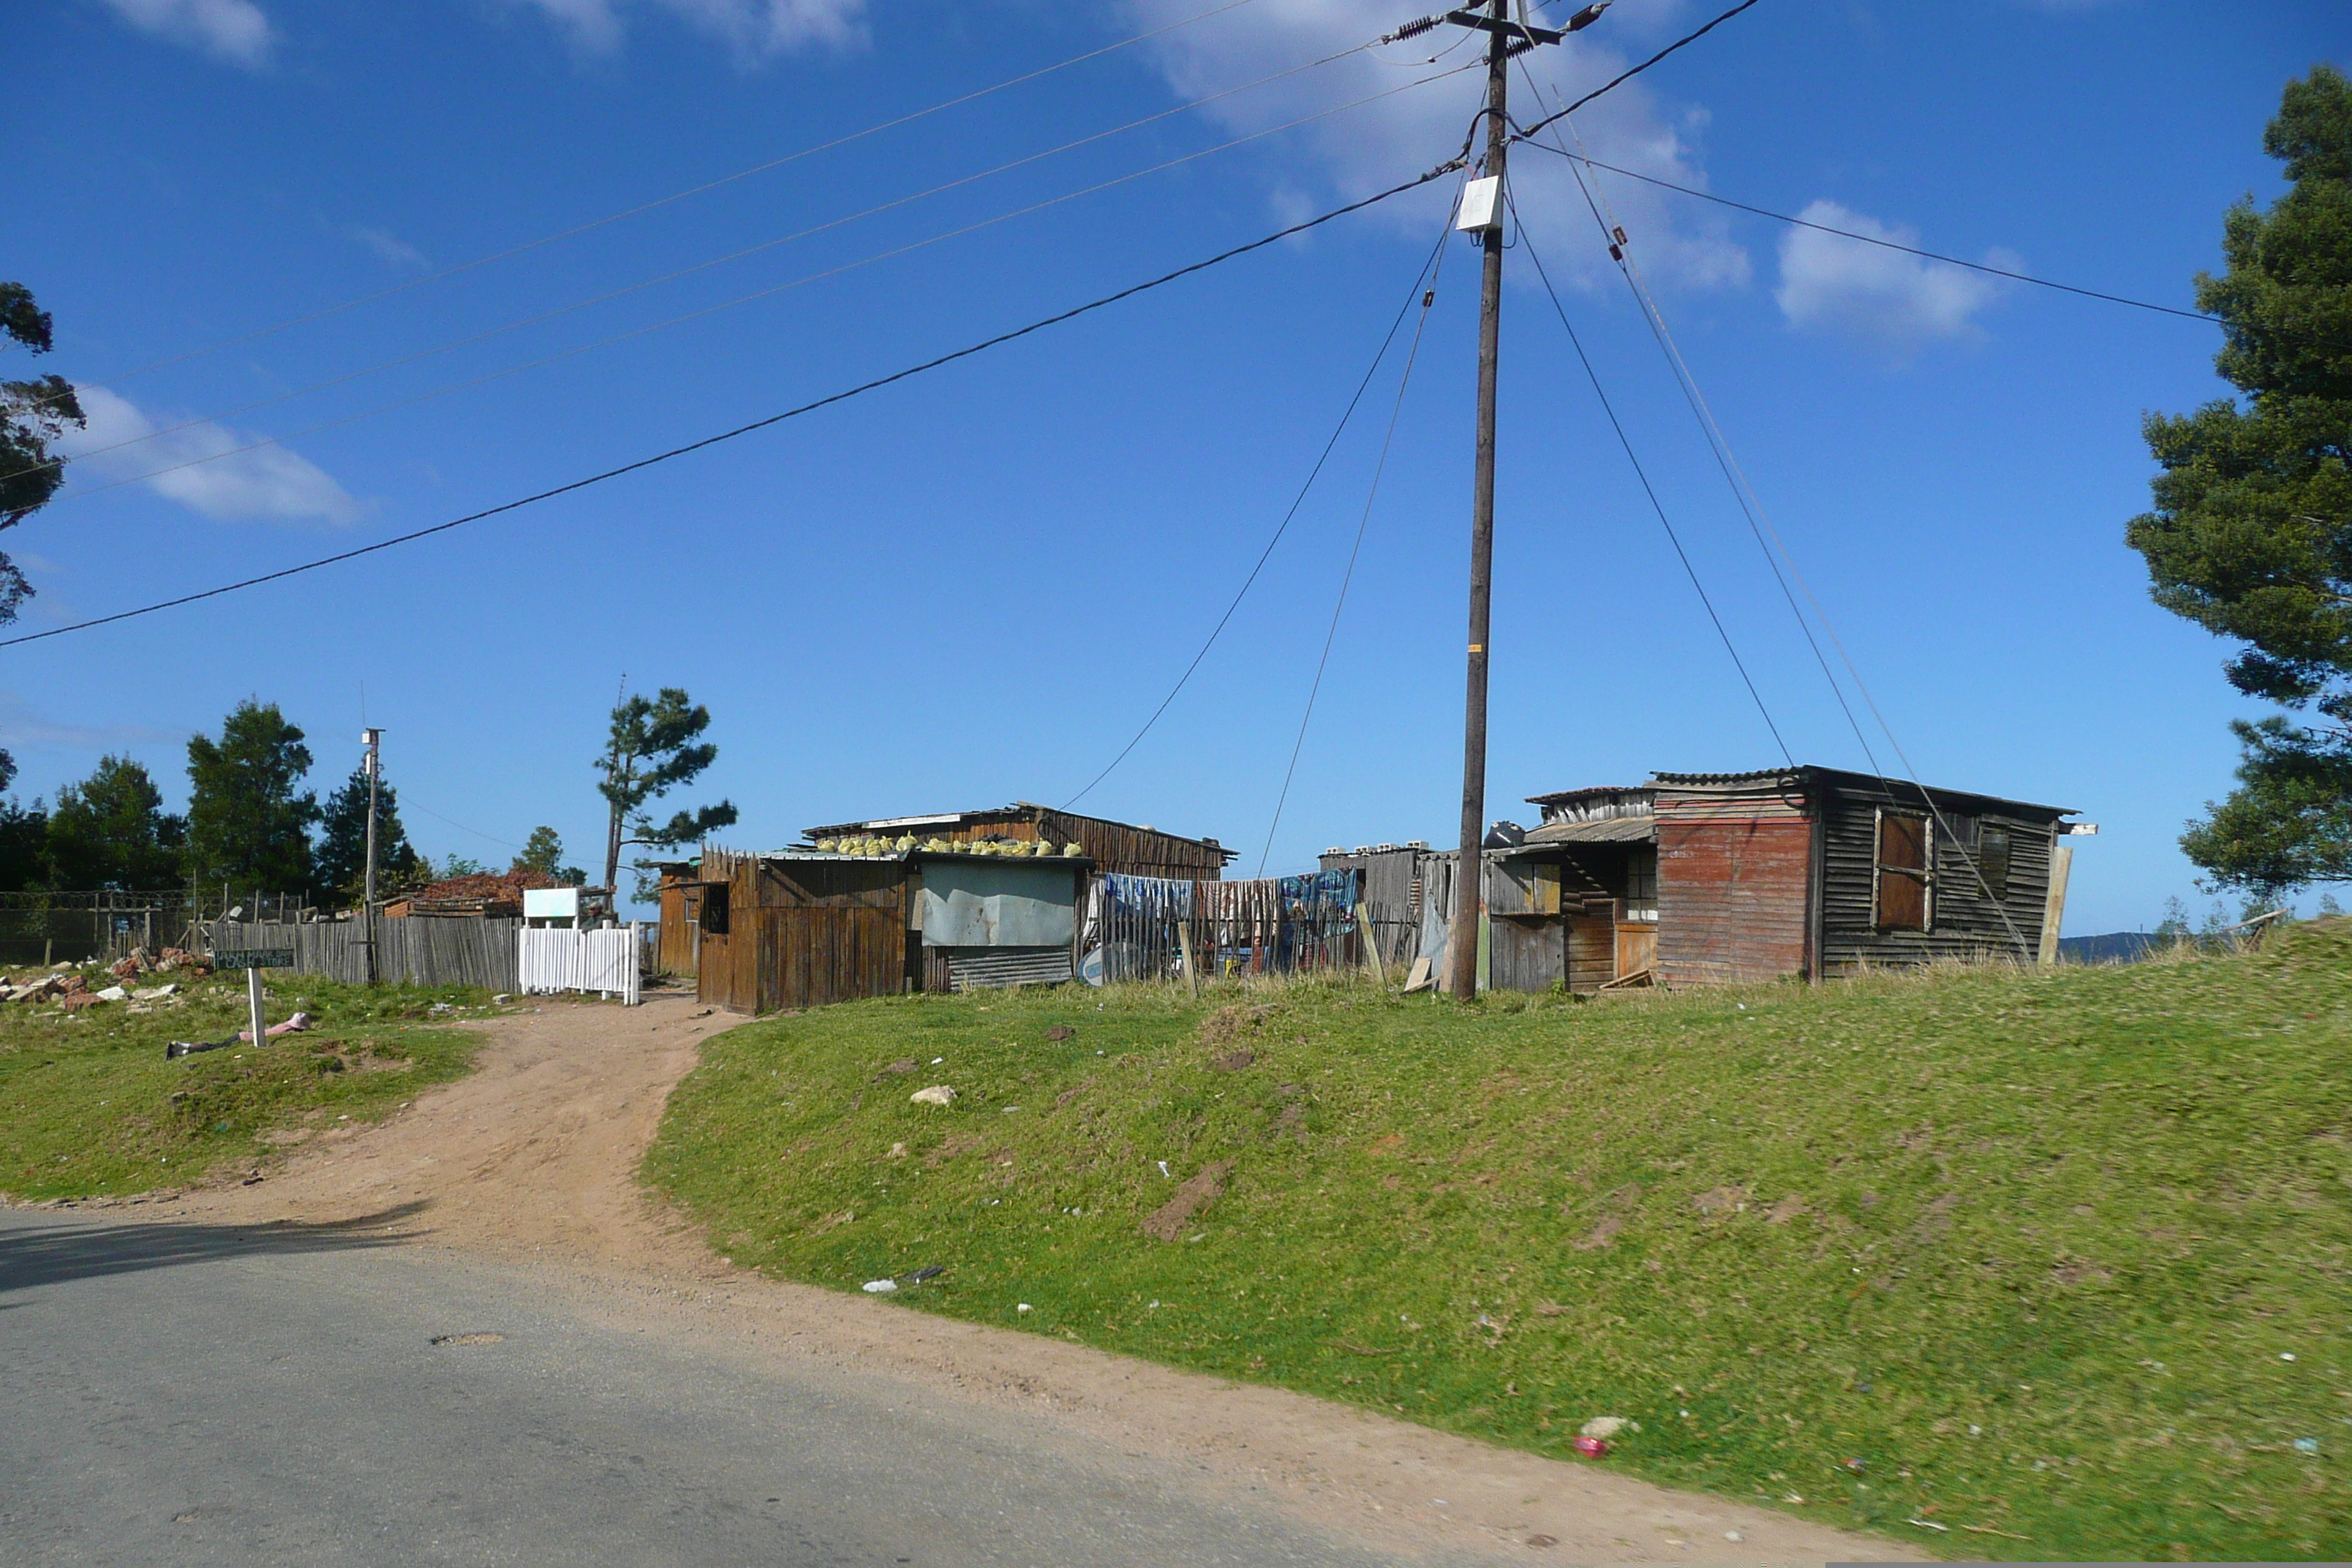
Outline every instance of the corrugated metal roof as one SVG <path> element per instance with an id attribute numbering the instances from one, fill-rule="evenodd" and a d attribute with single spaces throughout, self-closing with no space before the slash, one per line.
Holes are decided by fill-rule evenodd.
<path id="1" fill-rule="evenodd" d="M 1966 800 L 2062 816 L 2078 815 L 2076 808 L 2063 808 L 1943 785 L 1922 786 L 1906 780 L 1814 765 L 1727 773 L 1654 773 L 1653 784 L 1673 788 L 1738 788 L 1767 786 L 1795 790 L 1816 779 L 1853 790 L 1876 789 L 1896 796 L 1916 796 L 1922 789 L 1940 800 Z"/>
<path id="2" fill-rule="evenodd" d="M 1571 843 L 1646 843 L 1655 840 L 1657 830 L 1656 818 L 1647 816 L 1633 816 L 1545 825 L 1528 832 L 1524 841 L 1528 846 Z"/>
<path id="3" fill-rule="evenodd" d="M 1592 786 L 1526 797 L 1527 803 L 1543 805 L 1560 805 L 1589 798 L 1613 795 L 1654 794 L 1653 786 L 1645 784 L 1623 786 Z"/>

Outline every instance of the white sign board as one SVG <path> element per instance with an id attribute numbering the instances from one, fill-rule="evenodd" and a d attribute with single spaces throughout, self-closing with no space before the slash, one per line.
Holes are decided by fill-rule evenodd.
<path id="1" fill-rule="evenodd" d="M 576 919 L 579 914 L 580 889 L 576 888 L 525 889 L 523 895 L 525 919 Z"/>

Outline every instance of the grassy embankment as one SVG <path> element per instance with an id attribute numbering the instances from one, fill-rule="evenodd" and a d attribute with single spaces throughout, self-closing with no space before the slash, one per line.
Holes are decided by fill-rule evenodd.
<path id="1" fill-rule="evenodd" d="M 1639 1420 L 1604 1463 L 1960 1554 L 2027 1558 L 2352 1556 L 2352 1354 L 2346 1313 L 2352 1175 L 2352 921 L 2295 931 L 2263 953 L 2105 970 L 1993 971 L 1584 1004 L 1502 996 L 1466 1008 L 1339 986 L 1242 997 L 1263 1016 L 1151 988 L 876 1001 L 742 1026 L 705 1045 L 702 1067 L 675 1093 L 647 1170 L 738 1263 L 838 1289 L 938 1263 L 947 1273 L 895 1300 L 1365 1405 L 1558 1457 L 1588 1416 Z M 1225 1192 L 1162 1243 L 1139 1225 L 1208 1164 L 1233 1162 Z M 945 1110 L 908 1102 L 930 1083 L 958 1090 Z"/>
<path id="2" fill-rule="evenodd" d="M 299 1007 L 314 1019 L 310 1032 L 278 1037 L 258 1051 L 247 1045 L 166 1061 L 167 1041 L 226 1039 L 246 1025 L 247 999 L 241 976 L 182 983 L 184 1002 L 134 1014 L 122 1003 L 104 1003 L 68 1016 L 49 1003 L 0 1005 L 0 1194 L 19 1200 L 125 1194 L 192 1184 L 219 1167 L 257 1165 L 301 1129 L 380 1119 L 425 1088 L 467 1072 L 478 1042 L 472 1033 L 433 1026 L 434 1021 L 489 1012 L 488 993 L 467 987 L 353 986 L 314 976 L 279 976 L 271 983 L 268 1018 L 279 1023 Z M 131 984 L 167 983 L 182 977 L 158 973 Z"/>

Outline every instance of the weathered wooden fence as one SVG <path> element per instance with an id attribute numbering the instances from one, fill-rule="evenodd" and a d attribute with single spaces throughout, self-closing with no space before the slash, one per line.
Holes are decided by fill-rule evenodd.
<path id="1" fill-rule="evenodd" d="M 1089 981 L 1173 979 L 1183 976 L 1187 952 L 1202 978 L 1365 967 L 1371 958 L 1361 925 L 1360 878 L 1354 869 L 1235 881 L 1198 881 L 1101 874 L 1091 884 L 1081 967 Z"/>
<path id="2" fill-rule="evenodd" d="M 628 1005 L 638 1005 L 645 944 L 637 925 L 609 929 L 524 929 L 519 932 L 519 990 L 533 994 L 577 991 L 617 995 Z"/>
<path id="3" fill-rule="evenodd" d="M 407 918 L 375 920 L 375 979 L 424 985 L 467 984 L 509 994 L 521 990 L 518 935 L 524 924 L 519 918 Z M 293 950 L 296 973 L 316 973 L 355 984 L 370 980 L 367 921 L 298 922 L 212 922 L 205 930 L 209 948 Z"/>

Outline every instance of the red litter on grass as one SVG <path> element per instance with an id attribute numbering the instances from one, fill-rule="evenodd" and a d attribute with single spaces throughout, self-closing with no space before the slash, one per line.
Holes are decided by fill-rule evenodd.
<path id="1" fill-rule="evenodd" d="M 1611 1445 L 1605 1440 L 1598 1437 L 1580 1436 L 1572 1439 L 1572 1447 L 1576 1452 L 1589 1458 L 1597 1458 L 1606 1456 Z"/>

